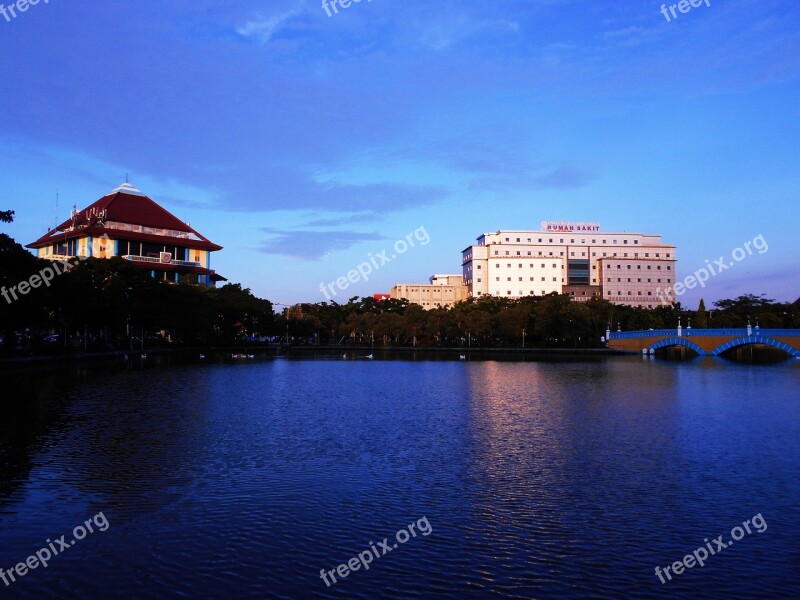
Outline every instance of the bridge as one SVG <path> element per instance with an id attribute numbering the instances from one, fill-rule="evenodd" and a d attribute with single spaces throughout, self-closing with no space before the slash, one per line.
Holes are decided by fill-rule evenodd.
<path id="1" fill-rule="evenodd" d="M 621 331 L 606 331 L 606 337 L 609 348 L 624 352 L 650 354 L 661 348 L 681 346 L 691 349 L 700 355 L 710 355 L 717 356 L 734 348 L 757 344 L 775 347 L 784 351 L 795 358 L 800 358 L 800 329 L 762 329 L 757 326 L 738 329 L 701 329 L 683 328 L 679 325 L 677 329 L 665 330 Z"/>

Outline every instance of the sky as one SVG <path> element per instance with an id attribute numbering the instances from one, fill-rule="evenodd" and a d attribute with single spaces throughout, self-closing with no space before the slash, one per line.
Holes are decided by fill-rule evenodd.
<path id="1" fill-rule="evenodd" d="M 67 217 L 73 204 L 82 209 L 129 178 L 131 183 L 224 249 L 211 262 L 219 274 L 278 304 L 326 301 L 320 288 L 386 249 L 397 257 L 331 299 L 389 291 L 393 284 L 426 282 L 433 273 L 461 273 L 461 251 L 483 233 L 505 229 L 537 229 L 543 220 L 597 221 L 605 232 L 650 232 L 677 246 L 679 280 L 740 248 L 760 236 L 759 249 L 680 298 L 685 307 L 751 292 L 788 302 L 800 296 L 800 262 L 796 259 L 800 218 L 800 5 L 794 0 L 708 0 L 684 13 L 655 1 L 555 0 L 431 1 L 367 0 L 326 10 L 318 0 L 256 0 L 239 3 L 204 0 L 136 1 L 43 0 L 22 12 L 0 14 L 0 210 L 15 209 L 16 222 L 1 229 L 24 245 Z M 410 235 L 414 245 L 398 255 L 395 242 Z"/>

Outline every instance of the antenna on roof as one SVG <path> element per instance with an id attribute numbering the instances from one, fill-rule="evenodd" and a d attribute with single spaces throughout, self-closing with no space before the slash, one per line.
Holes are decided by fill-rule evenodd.
<path id="1" fill-rule="evenodd" d="M 55 201 L 54 221 L 54 230 L 58 225 L 58 219 L 59 197 L 59 189 L 57 185 L 56 202 Z"/>
<path id="2" fill-rule="evenodd" d="M 129 183 L 128 177 L 128 173 L 126 171 L 126 183 Z"/>

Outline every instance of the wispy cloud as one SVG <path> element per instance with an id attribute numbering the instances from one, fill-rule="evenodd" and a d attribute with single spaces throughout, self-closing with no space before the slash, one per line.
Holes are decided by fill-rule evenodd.
<path id="1" fill-rule="evenodd" d="M 318 219 L 311 221 L 306 224 L 307 227 L 337 227 L 345 224 L 362 223 L 370 223 L 379 221 L 381 218 L 378 214 L 372 213 L 360 213 L 346 216 L 331 218 Z"/>
<path id="2" fill-rule="evenodd" d="M 290 21 L 304 12 L 304 6 L 305 2 L 301 1 L 291 8 L 270 16 L 258 15 L 254 18 L 236 29 L 237 34 L 244 38 L 250 39 L 262 44 L 270 42 L 277 33 Z"/>
<path id="3" fill-rule="evenodd" d="M 307 260 L 319 260 L 336 251 L 345 250 L 358 243 L 365 241 L 372 241 L 386 239 L 377 233 L 349 231 L 327 231 L 323 232 L 304 230 L 286 230 L 271 228 L 261 228 L 266 233 L 270 234 L 274 237 L 264 242 L 258 251 L 262 253 L 278 255 Z"/>
<path id="4" fill-rule="evenodd" d="M 564 190 L 570 190 L 588 186 L 599 178 L 597 174 L 579 169 L 571 168 L 556 168 L 548 173 L 535 177 L 534 181 L 542 187 Z"/>

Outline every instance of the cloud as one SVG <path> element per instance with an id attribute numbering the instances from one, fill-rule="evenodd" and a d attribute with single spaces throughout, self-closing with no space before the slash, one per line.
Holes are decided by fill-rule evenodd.
<path id="1" fill-rule="evenodd" d="M 372 213 L 360 213 L 347 216 L 332 218 L 318 219 L 305 224 L 309 227 L 337 227 L 345 224 L 360 223 L 370 223 L 382 220 L 379 215 Z"/>
<path id="2" fill-rule="evenodd" d="M 398 212 L 433 203 L 448 198 L 449 192 L 445 187 L 396 183 L 378 183 L 358 184 L 314 181 L 313 176 L 295 170 L 285 169 L 262 169 L 255 173 L 244 173 L 231 183 L 231 195 L 220 202 L 220 206 L 230 211 L 274 211 L 289 210 L 294 211 L 311 210 L 335 213 L 366 213 L 370 214 Z"/>
<path id="3" fill-rule="evenodd" d="M 549 188 L 554 188 L 564 190 L 570 190 L 588 186 L 599 178 L 598 175 L 587 171 L 571 168 L 556 168 L 548 173 L 534 178 L 534 181 L 542 187 Z"/>
<path id="4" fill-rule="evenodd" d="M 277 14 L 270 16 L 265 16 L 259 15 L 241 26 L 236 28 L 236 33 L 240 36 L 244 38 L 253 40 L 261 44 L 265 44 L 271 41 L 276 34 L 283 29 L 286 24 L 296 17 L 303 13 L 305 3 L 301 2 L 293 7 Z"/>
<path id="5" fill-rule="evenodd" d="M 385 237 L 375 233 L 367 233 L 352 231 L 327 231 L 323 232 L 303 230 L 283 230 L 271 228 L 262 228 L 263 231 L 274 236 L 273 238 L 264 242 L 258 251 L 267 254 L 272 254 L 307 260 L 319 260 L 335 251 L 345 250 L 358 243 L 365 241 L 373 241 L 385 239 Z"/>
<path id="6" fill-rule="evenodd" d="M 489 20 L 470 17 L 463 14 L 456 18 L 445 19 L 441 18 L 437 19 L 432 23 L 426 22 L 419 41 L 425 46 L 437 50 L 444 50 L 476 36 L 483 35 L 491 38 L 520 33 L 520 24 L 514 21 L 505 19 Z"/>

